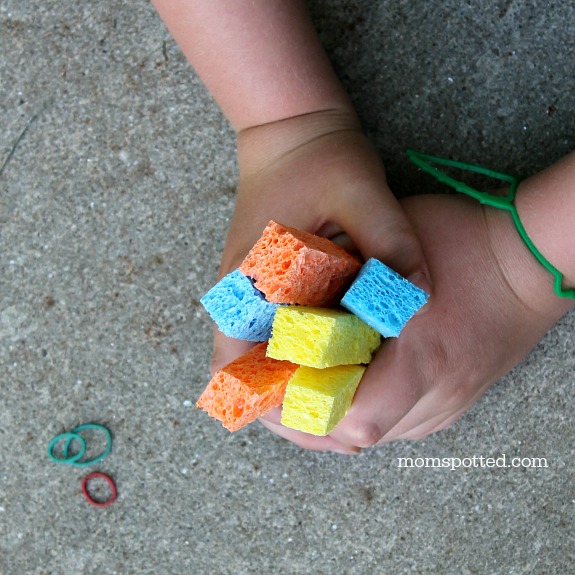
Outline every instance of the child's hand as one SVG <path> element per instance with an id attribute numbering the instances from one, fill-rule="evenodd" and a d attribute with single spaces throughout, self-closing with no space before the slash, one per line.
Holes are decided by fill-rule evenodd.
<path id="1" fill-rule="evenodd" d="M 399 203 L 387 187 L 384 170 L 376 153 L 361 131 L 353 114 L 328 111 L 294 118 L 240 132 L 238 142 L 240 180 L 235 213 L 229 230 L 221 266 L 221 276 L 237 268 L 270 220 L 331 238 L 345 247 L 359 250 L 364 258 L 377 257 L 429 292 L 429 286 L 425 278 L 427 272 L 419 242 Z M 248 349 L 252 344 L 227 338 L 216 331 L 212 370 L 218 369 Z"/>
<path id="2" fill-rule="evenodd" d="M 522 244 L 505 214 L 496 214 L 460 198 L 418 198 L 404 203 L 423 244 L 430 276 L 416 235 L 386 184 L 383 168 L 358 126 L 351 103 L 322 48 L 303 1 L 273 2 L 266 0 L 152 0 L 162 18 L 238 134 L 240 181 L 237 205 L 222 259 L 222 275 L 237 267 L 270 220 L 342 241 L 350 240 L 365 258 L 375 256 L 428 291 L 426 276 L 434 282 L 432 297 L 422 312 L 407 325 L 400 339 L 387 341 L 367 371 L 348 415 L 328 438 L 316 438 L 293 432 L 268 421 L 266 425 L 303 446 L 325 449 L 355 450 L 390 439 L 419 437 L 448 425 L 481 395 L 485 389 L 517 363 L 571 304 L 554 297 L 550 278 Z M 524 211 L 536 245 L 546 247 L 557 265 L 574 282 L 575 236 L 571 233 L 575 202 L 575 154 L 541 178 L 530 179 L 534 194 L 524 194 Z M 216 334 L 213 370 L 225 365 L 251 345 Z"/>
<path id="3" fill-rule="evenodd" d="M 403 201 L 403 205 L 421 240 L 433 284 L 433 294 L 424 313 L 416 316 L 409 322 L 398 339 L 387 339 L 364 375 L 350 411 L 329 437 L 314 437 L 279 425 L 279 408 L 264 418 L 262 423 L 277 434 L 307 448 L 349 452 L 398 439 L 418 439 L 448 426 L 462 415 L 491 385 L 508 372 L 528 353 L 551 326 L 573 305 L 573 301 L 560 299 L 553 292 L 551 277 L 533 257 L 521 241 L 508 214 L 481 205 L 463 196 L 420 196 Z"/>

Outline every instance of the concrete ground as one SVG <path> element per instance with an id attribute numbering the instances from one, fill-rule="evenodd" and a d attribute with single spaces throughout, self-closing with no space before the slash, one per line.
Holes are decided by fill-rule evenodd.
<path id="1" fill-rule="evenodd" d="M 147 2 L 0 0 L 0 571 L 1 575 L 222 574 L 566 574 L 575 572 L 574 418 L 575 314 L 565 316 L 514 371 L 497 384 L 454 427 L 417 443 L 401 442 L 350 457 L 302 451 L 255 424 L 233 435 L 192 406 L 207 382 L 212 325 L 197 301 L 214 282 L 225 233 L 233 207 L 237 173 L 233 132 Z M 441 1 L 314 0 L 310 4 L 321 37 L 388 169 L 391 183 L 399 195 L 427 191 L 429 180 L 408 164 L 402 150 L 410 147 L 525 175 L 536 171 L 575 148 L 575 62 L 573 55 L 575 10 L 571 2 L 516 0 Z M 46 455 L 51 438 L 86 421 L 105 424 L 114 435 L 113 451 L 104 461 L 85 469 L 55 464 Z M 501 457 L 545 458 L 549 467 L 437 469 L 398 469 L 398 457 Z M 105 510 L 89 506 L 81 494 L 81 479 L 93 470 L 108 473 L 118 485 L 118 500 Z M 96 445 L 102 436 L 87 434 Z"/>

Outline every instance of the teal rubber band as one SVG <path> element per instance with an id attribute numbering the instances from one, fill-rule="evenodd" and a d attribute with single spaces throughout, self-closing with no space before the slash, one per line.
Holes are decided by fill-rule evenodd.
<path id="1" fill-rule="evenodd" d="M 447 184 L 458 192 L 463 193 L 477 200 L 483 204 L 510 212 L 515 226 L 521 238 L 529 249 L 544 268 L 554 276 L 554 291 L 558 297 L 575 299 L 575 289 L 563 289 L 563 274 L 549 262 L 537 248 L 528 235 L 521 221 L 514 202 L 518 186 L 522 179 L 491 170 L 483 167 L 421 153 L 411 150 L 406 150 L 407 155 L 413 163 L 442 183 Z M 495 196 L 487 192 L 477 190 L 437 169 L 431 164 L 455 168 L 487 176 L 509 184 L 509 192 L 504 196 Z"/>
<path id="2" fill-rule="evenodd" d="M 48 452 L 49 458 L 58 463 L 68 464 L 77 467 L 87 467 L 105 459 L 111 451 L 112 447 L 112 437 L 110 431 L 105 427 L 99 424 L 87 423 L 74 428 L 71 432 L 64 433 L 57 436 L 50 442 Z M 78 433 L 87 429 L 92 429 L 103 432 L 106 438 L 106 449 L 100 454 L 91 459 L 84 461 L 80 461 L 86 452 L 86 443 L 83 437 Z M 53 451 L 56 444 L 65 439 L 66 441 L 63 448 L 63 458 L 58 458 L 54 456 Z M 74 440 L 78 440 L 82 447 L 79 453 L 70 456 L 68 455 L 70 446 Z"/>
<path id="3" fill-rule="evenodd" d="M 58 435 L 51 440 L 48 447 L 48 455 L 51 460 L 57 463 L 63 463 L 70 464 L 79 460 L 85 455 L 86 449 L 86 442 L 82 437 L 74 433 L 67 432 Z M 64 449 L 64 458 L 56 457 L 54 454 L 54 448 L 62 440 L 67 440 Z M 71 441 L 77 440 L 80 444 L 81 448 L 79 452 L 71 456 L 68 456 L 68 451 Z"/>
<path id="4" fill-rule="evenodd" d="M 74 461 L 69 463 L 72 465 L 78 467 L 85 467 L 101 461 L 108 456 L 112 448 L 112 439 L 110 431 L 105 427 L 99 424 L 88 423 L 79 426 L 73 429 L 71 433 L 77 434 L 81 431 L 87 429 L 92 429 L 103 432 L 106 437 L 106 449 L 99 455 L 87 461 Z M 66 455 L 65 451 L 64 455 Z"/>

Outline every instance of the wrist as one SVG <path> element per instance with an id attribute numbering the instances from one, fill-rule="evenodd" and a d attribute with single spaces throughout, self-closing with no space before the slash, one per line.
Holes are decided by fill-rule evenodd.
<path id="1" fill-rule="evenodd" d="M 485 215 L 489 232 L 491 253 L 498 265 L 505 282 L 515 297 L 524 307 L 540 316 L 549 328 L 567 312 L 575 306 L 575 300 L 559 297 L 554 290 L 553 276 L 540 263 L 529 249 L 518 233 L 511 216 L 508 212 L 490 207 L 485 207 Z"/>
<path id="2" fill-rule="evenodd" d="M 512 257 L 510 263 L 500 245 L 507 246 L 507 241 L 513 241 L 502 231 L 508 228 L 501 223 L 503 218 L 493 215 L 491 209 L 484 210 L 487 224 L 494 221 L 498 224 L 489 226 L 489 237 L 493 236 L 492 249 L 507 279 L 512 279 L 506 283 L 513 286 L 516 296 L 520 293 L 526 297 L 519 297 L 520 301 L 531 302 L 533 293 L 522 289 L 529 282 L 516 282 L 517 274 L 515 270 L 527 267 L 537 261 L 542 268 L 537 274 L 534 267 L 526 277 L 535 278 L 544 268 L 548 273 L 547 283 L 552 279 L 553 291 L 559 299 L 569 302 L 575 301 L 575 291 L 572 280 L 575 275 L 575 237 L 565 234 L 571 227 L 571 221 L 575 213 L 575 152 L 564 158 L 556 164 L 523 182 L 518 194 L 518 179 L 489 169 L 448 159 L 436 157 L 408 150 L 408 154 L 414 163 L 441 181 L 479 201 L 483 204 L 510 213 L 517 236 L 522 240 L 512 252 L 519 258 Z M 453 167 L 485 175 L 508 183 L 509 189 L 499 198 L 483 191 L 479 191 L 437 169 L 434 164 Z M 559 306 L 552 300 L 548 304 L 554 308 L 569 308 L 573 305 Z M 538 294 L 543 301 L 538 302 L 544 307 L 547 300 L 545 294 Z M 521 256 L 527 252 L 532 256 L 528 260 Z M 533 283 L 545 286 L 539 280 Z"/>
<path id="3" fill-rule="evenodd" d="M 327 109 L 299 115 L 245 129 L 237 133 L 238 159 L 241 179 L 256 173 L 301 148 L 315 141 L 328 136 L 349 132 L 355 132 L 364 138 L 358 118 L 352 108 L 344 105 L 338 108 Z"/>
<path id="4" fill-rule="evenodd" d="M 575 288 L 575 236 L 572 232 L 573 222 L 575 218 L 575 153 L 566 157 L 547 169 L 521 183 L 519 187 L 515 202 L 518 214 L 527 234 L 544 258 L 563 275 L 562 289 Z"/>
<path id="5" fill-rule="evenodd" d="M 229 269 L 239 260 L 239 256 L 256 241 L 263 228 L 273 219 L 277 222 L 343 242 L 348 249 L 357 249 L 370 255 L 383 254 L 392 245 L 405 243 L 411 246 L 418 243 L 412 241 L 411 229 L 399 205 L 387 187 L 384 168 L 375 149 L 362 131 L 354 113 L 347 110 L 327 110 L 259 126 L 238 133 L 239 182 L 234 213 L 222 262 L 225 269 Z M 379 214 L 377 224 L 368 226 L 371 232 L 357 230 L 363 226 L 354 220 L 366 211 Z M 388 232 L 393 227 L 402 227 L 395 233 Z"/>

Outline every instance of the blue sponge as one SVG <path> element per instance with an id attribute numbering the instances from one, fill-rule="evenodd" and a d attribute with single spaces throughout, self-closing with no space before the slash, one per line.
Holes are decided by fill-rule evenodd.
<path id="1" fill-rule="evenodd" d="M 366 323 L 385 337 L 397 337 L 407 322 L 428 299 L 428 294 L 376 259 L 371 258 L 362 267 L 358 275 L 341 301 L 341 305 L 356 315 Z"/>
<path id="2" fill-rule="evenodd" d="M 218 327 L 226 336 L 239 339 L 258 342 L 265 341 L 271 337 L 271 329 L 276 309 L 278 304 L 266 301 L 264 295 L 254 287 L 250 279 L 239 271 L 235 270 L 225 276 L 202 297 L 200 301 Z"/>

